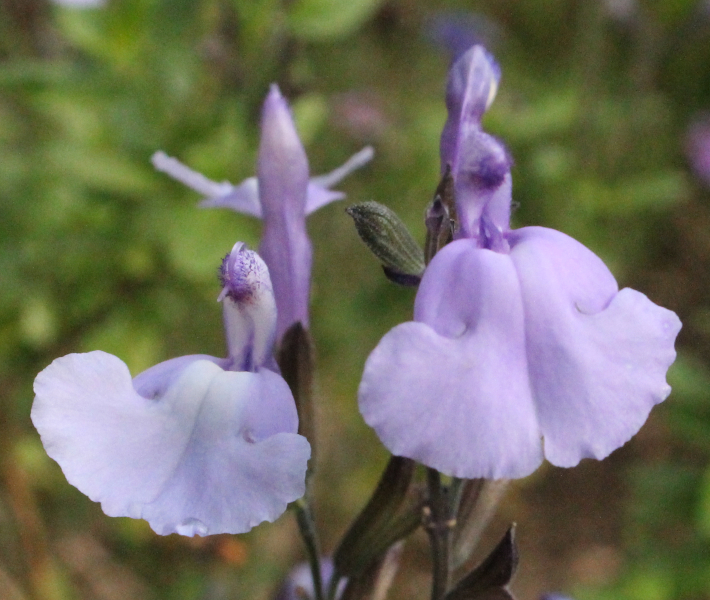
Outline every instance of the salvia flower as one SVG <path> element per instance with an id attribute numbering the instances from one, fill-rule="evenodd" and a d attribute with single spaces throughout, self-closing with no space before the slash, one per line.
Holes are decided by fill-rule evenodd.
<path id="1" fill-rule="evenodd" d="M 565 234 L 542 227 L 509 228 L 511 197 L 510 160 L 502 144 L 481 130 L 480 120 L 497 87 L 499 71 L 482 47 L 474 47 L 452 66 L 447 91 L 448 118 L 441 140 L 442 173 L 449 169 L 453 176 L 459 226 L 453 241 L 436 254 L 425 271 L 415 300 L 414 321 L 399 325 L 385 335 L 367 361 L 359 391 L 360 411 L 392 454 L 409 457 L 449 475 L 466 478 L 518 478 L 532 473 L 546 457 L 553 464 L 570 468 L 586 457 L 601 459 L 630 439 L 645 421 L 652 407 L 666 398 L 670 391 L 664 377 L 675 356 L 674 341 L 681 325 L 675 313 L 653 304 L 645 295 L 630 289 L 619 290 L 613 275 L 595 254 Z"/>
<path id="2" fill-rule="evenodd" d="M 276 323 L 275 304 L 267 267 L 258 255 L 238 243 L 225 259 L 220 272 L 223 289 L 219 297 L 223 306 L 229 356 L 225 360 L 206 355 L 183 356 L 163 362 L 132 378 L 126 365 L 117 357 L 100 351 L 68 355 L 56 360 L 36 377 L 34 387 L 36 395 L 31 415 L 48 455 L 58 462 L 69 482 L 102 506 L 107 515 L 146 519 L 157 534 L 201 535 L 245 532 L 263 521 L 273 521 L 284 512 L 288 503 L 303 496 L 310 447 L 305 438 L 297 434 L 298 418 L 291 390 L 281 377 L 263 366 L 271 355 Z"/>
<path id="3" fill-rule="evenodd" d="M 264 223 L 263 237 L 259 250 L 270 270 L 278 311 L 277 340 L 293 323 L 300 322 L 307 327 L 309 320 L 308 312 L 312 250 L 306 227 L 306 216 L 333 201 L 344 198 L 344 194 L 331 189 L 352 171 L 367 163 L 373 156 L 372 148 L 366 147 L 337 169 L 326 175 L 310 178 L 307 156 L 296 130 L 287 102 L 274 83 L 263 105 L 261 125 L 261 142 L 258 155 L 257 176 L 249 178 L 237 186 L 213 182 L 159 151 L 152 158 L 155 167 L 207 197 L 200 204 L 204 207 L 224 207 L 263 219 Z"/>

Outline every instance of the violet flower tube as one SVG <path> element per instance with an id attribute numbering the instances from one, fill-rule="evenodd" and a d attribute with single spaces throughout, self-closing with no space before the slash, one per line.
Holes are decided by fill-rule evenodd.
<path id="1" fill-rule="evenodd" d="M 70 483 L 102 506 L 107 515 L 146 519 L 157 534 L 179 533 L 187 536 L 245 532 L 263 521 L 275 521 L 290 503 L 305 493 L 305 475 L 311 447 L 305 438 L 297 434 L 298 420 L 295 404 L 288 385 L 279 375 L 262 366 L 272 354 L 276 320 L 275 304 L 267 267 L 257 254 L 238 243 L 225 259 L 221 269 L 222 291 L 219 298 L 223 305 L 229 357 L 221 359 L 206 355 L 183 356 L 160 363 L 132 379 L 127 367 L 119 358 L 101 351 L 68 355 L 56 360 L 37 376 L 31 417 L 48 455 L 58 462 Z"/>
<path id="2" fill-rule="evenodd" d="M 309 318 L 308 308 L 312 259 L 312 250 L 306 227 L 306 216 L 333 201 L 344 198 L 344 194 L 330 189 L 351 172 L 369 162 L 373 155 L 372 147 L 366 147 L 348 160 L 345 164 L 326 175 L 310 178 L 307 156 L 296 130 L 290 110 L 278 87 L 274 83 L 267 96 L 262 110 L 261 135 L 256 178 L 249 178 L 237 186 L 213 182 L 160 151 L 152 159 L 155 167 L 207 197 L 200 205 L 204 207 L 223 207 L 264 219 L 264 228 L 260 251 L 270 271 L 278 310 L 277 341 L 293 323 L 300 322 L 308 328 Z"/>
<path id="3" fill-rule="evenodd" d="M 480 118 L 492 100 L 498 81 L 498 69 L 484 49 L 476 45 L 451 67 L 447 92 L 448 119 L 441 140 L 442 173 L 450 166 L 454 181 L 459 228 L 453 241 L 435 255 L 423 276 L 415 301 L 414 321 L 401 324 L 386 334 L 367 360 L 359 392 L 360 411 L 391 453 L 411 458 L 446 474 L 463 478 L 520 478 L 533 472 L 545 458 L 557 466 L 572 467 L 585 457 L 602 459 L 629 440 L 644 423 L 651 409 L 671 393 L 664 376 L 675 358 L 674 342 L 682 324 L 674 313 L 652 303 L 645 295 L 630 289 L 619 290 L 613 275 L 595 254 L 565 234 L 542 227 L 509 228 L 511 197 L 510 160 L 502 144 L 481 130 Z"/>

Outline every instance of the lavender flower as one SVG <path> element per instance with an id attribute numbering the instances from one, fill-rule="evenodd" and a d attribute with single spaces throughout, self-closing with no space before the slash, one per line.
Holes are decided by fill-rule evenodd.
<path id="1" fill-rule="evenodd" d="M 298 420 L 293 397 L 284 379 L 262 366 L 271 355 L 277 317 L 268 269 L 258 255 L 238 243 L 224 261 L 221 270 L 222 291 L 219 298 L 223 305 L 229 355 L 225 360 L 206 355 L 182 356 L 156 365 L 132 379 L 127 367 L 118 357 L 99 351 L 70 355 L 57 359 L 37 376 L 34 386 L 36 395 L 31 415 L 48 455 L 59 463 L 69 482 L 99 503 L 107 515 L 146 519 L 158 534 L 178 533 L 186 536 L 245 532 L 263 521 L 273 521 L 283 513 L 288 503 L 303 495 L 310 447 L 305 438 L 297 434 Z"/>
<path id="2" fill-rule="evenodd" d="M 414 321 L 399 325 L 385 335 L 367 361 L 359 391 L 360 412 L 393 454 L 409 457 L 449 475 L 466 478 L 519 478 L 534 472 L 544 458 L 559 466 L 573 467 L 584 457 L 602 459 L 631 438 L 645 421 L 652 407 L 666 398 L 670 391 L 664 376 L 675 357 L 674 340 L 681 326 L 677 316 L 632 289 L 619 290 L 614 277 L 595 254 L 565 234 L 541 227 L 509 228 L 511 196 L 510 161 L 502 144 L 481 130 L 480 120 L 497 87 L 498 69 L 482 47 L 473 47 L 451 69 L 447 92 L 448 119 L 441 138 L 442 173 L 449 166 L 454 179 L 459 227 L 454 241 L 437 253 L 425 271 L 415 302 Z"/>
<path id="3" fill-rule="evenodd" d="M 155 167 L 207 197 L 200 205 L 204 207 L 226 207 L 264 220 L 264 231 L 260 251 L 271 273 L 278 311 L 277 340 L 293 323 L 300 322 L 308 327 L 309 317 L 308 312 L 312 251 L 305 224 L 306 216 L 333 201 L 344 198 L 344 194 L 330 189 L 351 172 L 367 163 L 373 156 L 372 148 L 366 147 L 348 160 L 345 164 L 326 175 L 309 178 L 308 160 L 298 135 L 287 103 L 274 83 L 264 103 L 261 123 L 262 135 L 258 158 L 257 177 L 249 178 L 237 186 L 226 183 L 215 183 L 161 152 L 156 153 L 152 159 Z"/>

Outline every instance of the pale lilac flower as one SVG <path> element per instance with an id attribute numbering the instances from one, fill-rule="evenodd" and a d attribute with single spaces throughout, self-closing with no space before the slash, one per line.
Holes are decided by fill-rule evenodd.
<path id="1" fill-rule="evenodd" d="M 511 195 L 509 158 L 501 143 L 481 130 L 479 121 L 497 86 L 498 70 L 482 47 L 474 47 L 452 67 L 447 94 L 449 117 L 441 141 L 442 172 L 449 164 L 455 180 L 456 209 L 461 222 L 454 241 L 437 253 L 424 273 L 415 301 L 414 321 L 399 325 L 385 335 L 367 361 L 359 391 L 360 411 L 392 454 L 409 457 L 449 475 L 466 478 L 518 478 L 532 473 L 545 457 L 556 466 L 574 466 L 584 457 L 602 459 L 631 438 L 645 421 L 652 407 L 666 398 L 670 391 L 664 377 L 675 356 L 674 341 L 681 325 L 675 314 L 652 303 L 646 296 L 629 288 L 619 291 L 614 277 L 595 254 L 565 234 L 542 227 L 509 228 Z"/>
<path id="2" fill-rule="evenodd" d="M 305 490 L 305 473 L 311 449 L 305 438 L 297 434 L 298 419 L 291 391 L 282 377 L 262 366 L 271 355 L 276 321 L 275 306 L 268 270 L 259 256 L 238 243 L 225 259 L 221 271 L 223 289 L 218 299 L 223 303 L 229 357 L 221 359 L 206 355 L 183 356 L 160 363 L 132 379 L 127 367 L 118 357 L 99 351 L 70 355 L 57 359 L 37 376 L 34 386 L 36 395 L 31 415 L 48 455 L 58 462 L 69 482 L 102 506 L 107 515 L 146 519 L 158 534 L 202 535 L 245 532 L 263 521 L 273 521 L 283 513 L 288 503 L 301 497 Z"/>
<path id="3" fill-rule="evenodd" d="M 315 588 L 310 566 L 307 562 L 302 562 L 297 565 L 291 570 L 281 586 L 274 600 L 307 600 L 315 598 Z M 332 559 L 325 557 L 321 557 L 320 562 L 321 579 L 324 587 L 327 591 L 331 579 L 334 573 L 334 565 Z M 336 593 L 336 599 L 340 597 L 344 588 L 347 583 L 347 579 L 342 579 L 338 585 Z"/>
<path id="4" fill-rule="evenodd" d="M 344 198 L 344 194 L 330 189 L 351 172 L 367 163 L 373 156 L 372 148 L 366 147 L 348 160 L 345 164 L 326 175 L 310 178 L 307 156 L 297 133 L 289 108 L 275 83 L 266 98 L 263 108 L 261 126 L 262 132 L 258 158 L 257 177 L 250 177 L 237 186 L 213 182 L 159 151 L 152 158 L 155 167 L 207 197 L 200 205 L 204 207 L 226 207 L 264 220 L 264 230 L 260 251 L 271 273 L 278 311 L 277 340 L 293 323 L 300 322 L 307 327 L 309 322 L 308 312 L 312 251 L 306 228 L 306 216 L 333 201 Z"/>

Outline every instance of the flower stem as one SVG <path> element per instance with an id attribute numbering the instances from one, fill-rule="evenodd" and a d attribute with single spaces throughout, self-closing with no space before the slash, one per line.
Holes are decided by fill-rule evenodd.
<path id="1" fill-rule="evenodd" d="M 440 473 L 433 469 L 427 469 L 427 482 L 429 494 L 428 502 L 425 511 L 425 526 L 429 536 L 432 553 L 432 587 L 431 600 L 442 600 L 451 586 L 451 532 L 455 524 L 454 517 L 460 497 L 461 481 L 455 478 L 449 488 L 442 485 Z"/>
<path id="2" fill-rule="evenodd" d="M 301 499 L 293 504 L 300 533 L 305 545 L 313 581 L 314 595 L 314 600 L 325 600 L 323 592 L 323 585 L 321 573 L 320 556 L 318 538 L 313 517 L 312 511 L 308 503 Z"/>

